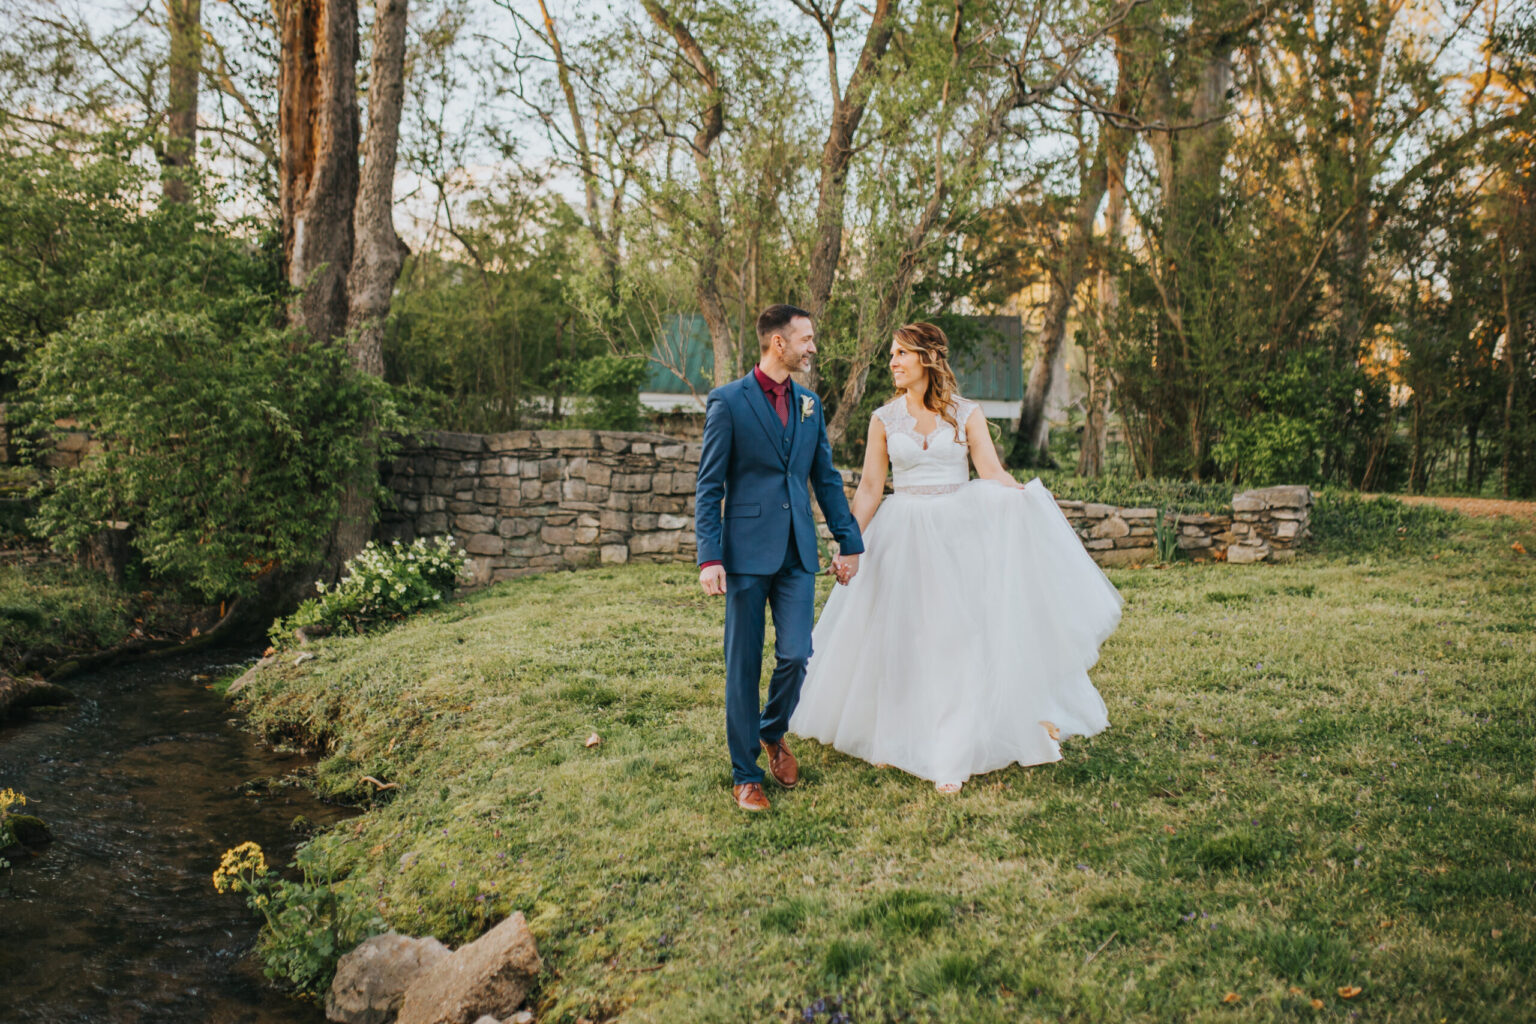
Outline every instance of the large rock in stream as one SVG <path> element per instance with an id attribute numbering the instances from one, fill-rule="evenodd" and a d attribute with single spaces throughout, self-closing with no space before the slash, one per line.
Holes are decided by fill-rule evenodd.
<path id="1" fill-rule="evenodd" d="M 63 704 L 74 699 L 74 695 L 65 688 L 38 678 L 19 678 L 0 671 L 0 719 L 12 710 L 28 707 Z"/>

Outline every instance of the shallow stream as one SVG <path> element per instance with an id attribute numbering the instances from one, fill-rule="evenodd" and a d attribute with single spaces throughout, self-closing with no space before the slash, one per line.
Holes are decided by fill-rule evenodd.
<path id="1" fill-rule="evenodd" d="M 320 1024 L 320 1009 L 288 999 L 267 984 L 251 954 L 258 924 L 240 896 L 215 894 L 210 878 L 224 850 L 250 839 L 261 844 L 271 865 L 286 865 L 302 835 L 291 826 L 297 816 L 323 826 L 347 815 L 294 785 L 269 785 L 307 767 L 306 759 L 272 752 L 240 727 L 239 717 L 208 686 L 213 678 L 238 668 L 234 654 L 215 654 L 117 667 L 65 682 L 79 699 L 66 709 L 42 711 L 0 726 L 0 785 L 26 793 L 26 809 L 48 822 L 55 840 L 37 856 L 15 858 L 12 868 L 0 870 L 0 1022 L 67 1024 L 190 1022 L 201 1024 Z"/>

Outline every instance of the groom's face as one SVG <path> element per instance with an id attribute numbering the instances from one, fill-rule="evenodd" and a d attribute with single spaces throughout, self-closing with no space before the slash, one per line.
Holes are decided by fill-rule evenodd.
<path id="1" fill-rule="evenodd" d="M 810 370 L 813 357 L 816 351 L 812 321 L 806 317 L 794 317 L 778 336 L 781 348 L 780 357 L 786 366 L 793 371 L 806 372 Z"/>

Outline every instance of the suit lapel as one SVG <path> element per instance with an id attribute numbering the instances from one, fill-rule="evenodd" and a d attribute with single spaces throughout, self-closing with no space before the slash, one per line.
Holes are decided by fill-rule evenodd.
<path id="1" fill-rule="evenodd" d="M 790 408 L 789 413 L 794 434 L 790 447 L 790 457 L 793 458 L 799 451 L 805 439 L 816 432 L 809 427 L 810 417 L 802 419 L 800 410 L 806 397 L 819 403 L 819 399 L 809 390 L 794 383 L 790 396 Z"/>
<path id="2" fill-rule="evenodd" d="M 750 373 L 743 380 L 743 398 L 754 413 L 765 434 L 770 447 L 786 464 L 790 455 L 781 443 L 782 429 L 765 393 L 757 382 L 754 374 Z"/>

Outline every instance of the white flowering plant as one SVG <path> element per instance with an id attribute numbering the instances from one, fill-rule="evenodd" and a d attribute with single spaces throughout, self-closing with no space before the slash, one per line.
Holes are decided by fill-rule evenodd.
<path id="1" fill-rule="evenodd" d="M 359 629 L 383 620 L 396 619 L 441 602 L 461 580 L 469 564 L 466 553 L 450 535 L 418 539 L 406 544 L 396 540 L 384 546 L 370 541 L 360 553 L 347 561 L 340 580 L 329 587 L 317 580 L 317 596 L 305 601 L 292 615 L 273 624 L 271 638 L 277 646 L 292 638 L 295 629 L 319 625 L 334 630 L 347 625 Z"/>

